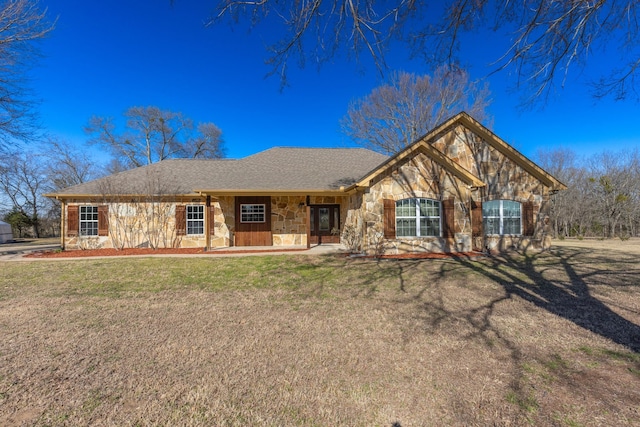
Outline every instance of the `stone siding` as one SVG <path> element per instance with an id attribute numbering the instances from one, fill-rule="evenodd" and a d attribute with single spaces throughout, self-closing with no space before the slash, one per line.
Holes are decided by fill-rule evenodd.
<path id="1" fill-rule="evenodd" d="M 470 251 L 473 246 L 493 250 L 507 250 L 512 248 L 546 250 L 550 244 L 548 225 L 549 192 L 541 182 L 488 143 L 466 128 L 460 126 L 455 129 L 441 135 L 432 143 L 434 147 L 446 154 L 454 161 L 486 183 L 487 187 L 474 190 L 421 152 L 384 172 L 373 180 L 368 188 L 357 195 L 352 195 L 349 204 L 346 224 L 362 234 L 362 250 L 368 253 L 446 252 Z M 454 198 L 454 214 L 455 238 L 447 239 L 440 237 L 406 237 L 384 240 L 384 214 L 383 199 L 390 199 L 396 201 L 407 198 L 427 198 L 441 201 L 447 199 Z M 534 236 L 481 236 L 472 241 L 470 201 L 486 201 L 499 199 L 513 200 L 521 203 L 532 202 L 535 228 Z"/>

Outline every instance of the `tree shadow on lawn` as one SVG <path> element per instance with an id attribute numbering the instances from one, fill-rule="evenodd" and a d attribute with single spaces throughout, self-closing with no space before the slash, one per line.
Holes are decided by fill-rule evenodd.
<path id="1" fill-rule="evenodd" d="M 577 250 L 557 249 L 550 253 L 530 256 L 517 254 L 507 254 L 489 258 L 488 262 L 480 264 L 463 258 L 455 259 L 462 265 L 486 277 L 502 286 L 506 292 L 506 298 L 517 296 L 549 312 L 566 319 L 583 328 L 627 347 L 636 353 L 640 352 L 640 327 L 616 313 L 592 294 L 589 286 L 604 285 L 615 287 L 640 286 L 640 271 L 635 261 L 611 255 L 605 258 L 591 250 Z M 617 265 L 618 270 L 610 270 L 601 266 Z"/>
<path id="2" fill-rule="evenodd" d="M 511 253 L 479 259 L 456 257 L 449 260 L 399 261 L 384 267 L 395 271 L 399 290 L 404 294 L 410 283 L 421 277 L 418 291 L 410 294 L 418 305 L 418 317 L 430 331 L 446 331 L 449 326 L 459 340 L 481 342 L 487 348 L 501 347 L 512 361 L 513 370 L 510 376 L 511 397 L 522 410 L 525 418 L 538 404 L 532 396 L 533 390 L 524 376 L 523 367 L 531 357 L 520 344 L 510 339 L 493 320 L 500 303 L 519 297 L 544 310 L 625 347 L 636 353 L 640 353 L 640 326 L 614 312 L 610 307 L 618 308 L 635 313 L 631 307 L 624 307 L 625 303 L 605 304 L 594 293 L 596 285 L 606 293 L 606 286 L 616 289 L 625 288 L 640 290 L 640 266 L 634 257 L 622 253 L 614 254 L 586 249 L 558 248 L 549 253 L 530 255 Z M 487 288 L 487 298 L 484 302 L 481 295 L 476 294 L 473 301 L 456 303 L 454 280 L 464 287 L 464 282 L 476 280 L 485 277 L 503 289 L 504 293 L 491 295 L 491 290 Z M 455 406 L 462 422 L 483 422 L 487 420 L 479 419 L 476 408 L 461 398 L 450 403 Z M 439 263 L 438 269 L 418 269 L 419 263 Z M 538 421 L 552 421 L 547 413 L 540 413 Z M 387 263 L 379 261 L 378 266 L 382 267 Z M 462 288 L 459 298 L 465 298 Z M 483 292 L 474 287 L 473 293 Z M 553 363 L 542 359 L 539 363 Z M 544 325 L 539 325 L 539 330 L 544 330 Z"/>

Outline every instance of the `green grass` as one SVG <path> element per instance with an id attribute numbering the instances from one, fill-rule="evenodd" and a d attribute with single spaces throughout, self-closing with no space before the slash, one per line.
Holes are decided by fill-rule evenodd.
<path id="1" fill-rule="evenodd" d="M 597 333 L 579 323 L 585 314 L 638 325 L 640 271 L 635 256 L 563 249 L 531 257 L 516 255 L 468 260 L 381 260 L 295 254 L 283 256 L 114 258 L 0 263 L 0 424 L 18 424 L 12 417 L 34 401 L 45 403 L 25 416 L 28 425 L 86 425 L 100 421 L 114 425 L 253 425 L 390 425 L 397 420 L 402 425 L 549 425 L 550 419 L 567 426 L 589 425 L 594 418 L 612 426 L 622 417 L 638 423 L 636 386 L 640 372 L 640 356 L 615 339 L 613 332 Z"/>

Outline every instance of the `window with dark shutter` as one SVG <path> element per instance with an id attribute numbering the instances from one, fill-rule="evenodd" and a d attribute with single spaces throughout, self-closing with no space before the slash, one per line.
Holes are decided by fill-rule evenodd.
<path id="1" fill-rule="evenodd" d="M 177 205 L 175 212 L 175 223 L 176 235 L 186 235 L 186 206 L 182 205 Z"/>
<path id="2" fill-rule="evenodd" d="M 109 208 L 107 205 L 98 206 L 98 236 L 108 236 L 109 220 Z"/>
<path id="3" fill-rule="evenodd" d="M 395 215 L 396 205 L 395 201 L 390 199 L 384 199 L 383 202 L 384 213 L 383 214 L 383 227 L 384 237 L 387 239 L 394 239 L 396 236 L 396 219 Z"/>
<path id="4" fill-rule="evenodd" d="M 455 238 L 455 211 L 454 198 L 442 200 L 443 214 L 444 212 L 443 231 L 443 238 Z"/>
<path id="5" fill-rule="evenodd" d="M 79 229 L 79 207 L 76 205 L 72 206 L 68 206 L 67 209 L 68 220 L 67 225 L 67 236 L 74 237 L 78 235 Z"/>
<path id="6" fill-rule="evenodd" d="M 522 204 L 523 214 L 523 235 L 528 236 L 533 236 L 535 232 L 535 228 L 534 217 L 533 210 L 534 212 L 533 202 L 526 202 Z"/>

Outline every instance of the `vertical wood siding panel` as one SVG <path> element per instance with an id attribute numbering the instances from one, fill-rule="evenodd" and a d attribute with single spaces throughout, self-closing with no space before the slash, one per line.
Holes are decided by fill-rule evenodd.
<path id="1" fill-rule="evenodd" d="M 181 236 L 186 235 L 186 205 L 177 205 L 175 209 L 175 223 L 176 235 Z"/>
<path id="2" fill-rule="evenodd" d="M 395 206 L 395 201 L 391 199 L 383 199 L 383 231 L 385 239 L 396 239 L 396 229 Z"/>
<path id="3" fill-rule="evenodd" d="M 68 206 L 67 211 L 68 218 L 67 225 L 67 236 L 71 237 L 73 236 L 77 236 L 79 232 L 79 207 L 74 205 L 75 206 Z"/>
<path id="4" fill-rule="evenodd" d="M 98 207 L 98 236 L 108 236 L 109 228 L 109 205 L 102 205 Z"/>

